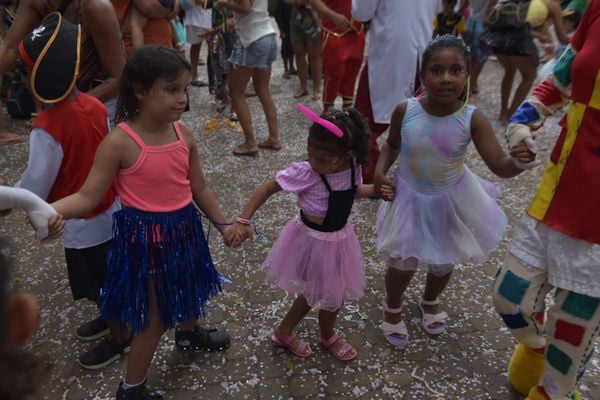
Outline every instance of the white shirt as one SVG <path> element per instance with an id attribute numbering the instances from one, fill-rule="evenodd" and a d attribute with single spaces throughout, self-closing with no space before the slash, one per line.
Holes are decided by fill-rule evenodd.
<path id="1" fill-rule="evenodd" d="M 192 26 L 196 28 L 205 29 L 211 29 L 212 25 L 212 9 L 205 9 L 200 5 L 194 5 L 193 7 L 185 11 L 184 22 L 184 26 Z"/>
<path id="2" fill-rule="evenodd" d="M 255 41 L 265 36 L 276 32 L 273 26 L 267 10 L 267 0 L 251 0 L 252 6 L 251 12 L 247 15 L 235 12 L 234 14 L 236 31 L 238 34 L 242 45 L 247 48 Z"/>
<path id="3" fill-rule="evenodd" d="M 433 30 L 432 22 L 435 16 L 439 0 L 352 0 L 352 15 L 355 20 L 363 22 L 371 21 L 368 46 L 368 67 L 370 95 L 375 123 L 389 124 L 393 110 L 402 101 L 412 96 L 417 69 L 417 64 L 420 60 L 424 49 L 431 38 Z"/>
<path id="4" fill-rule="evenodd" d="M 29 147 L 29 156 L 27 166 L 20 179 L 14 186 L 31 191 L 40 197 L 46 199 L 58 175 L 63 158 L 63 150 L 59 143 L 46 131 L 40 128 L 35 128 L 30 132 Z M 112 214 L 120 209 L 120 201 L 116 198 L 114 203 L 102 213 L 90 219 L 77 218 L 68 220 L 65 225 L 63 237 L 63 243 L 65 248 L 79 249 L 91 247 L 104 243 L 112 238 Z"/>

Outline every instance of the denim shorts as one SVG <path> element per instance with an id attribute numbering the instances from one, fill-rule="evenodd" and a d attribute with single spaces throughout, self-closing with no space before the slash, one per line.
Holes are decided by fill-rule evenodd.
<path id="1" fill-rule="evenodd" d="M 275 61 L 277 53 L 277 47 L 276 34 L 272 33 L 262 37 L 253 42 L 246 49 L 241 42 L 239 36 L 236 36 L 231 55 L 227 61 L 235 67 L 239 66 L 253 68 L 266 69 L 268 65 Z"/>

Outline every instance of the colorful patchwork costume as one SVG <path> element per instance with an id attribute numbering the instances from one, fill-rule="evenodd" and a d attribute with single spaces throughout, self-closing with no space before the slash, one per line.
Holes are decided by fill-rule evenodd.
<path id="1" fill-rule="evenodd" d="M 556 65 L 553 73 L 534 90 L 531 98 L 522 105 L 511 119 L 507 132 L 509 144 L 517 143 L 531 134 L 530 128 L 540 127 L 546 117 L 569 103 L 568 112 L 561 122 L 562 130 L 551 155 L 536 193 L 524 216 L 515 228 L 508 256 L 500 271 L 494 287 L 494 302 L 498 312 L 519 343 L 509 365 L 509 379 L 515 388 L 532 400 L 543 399 L 578 399 L 577 384 L 593 354 L 594 342 L 600 328 L 600 213 L 597 208 L 600 202 L 600 70 L 600 0 L 592 0 L 571 43 Z M 545 310 L 545 297 L 555 287 L 556 291 L 553 306 Z"/>

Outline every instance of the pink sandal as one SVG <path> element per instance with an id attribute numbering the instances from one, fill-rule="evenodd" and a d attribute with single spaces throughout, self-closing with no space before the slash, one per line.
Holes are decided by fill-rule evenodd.
<path id="1" fill-rule="evenodd" d="M 283 338 L 280 336 L 278 328 L 275 328 L 272 335 L 271 340 L 274 346 L 283 348 L 288 351 L 292 354 L 298 357 L 304 358 L 309 357 L 312 353 L 312 351 L 309 344 L 303 340 L 299 338 L 295 333 L 290 334 L 287 338 Z M 298 339 L 296 346 L 291 345 L 295 339 Z"/>
<path id="2" fill-rule="evenodd" d="M 357 357 L 357 352 L 355 348 L 350 344 L 348 342 L 344 342 L 337 350 L 338 351 L 333 351 L 333 345 L 342 337 L 339 335 L 334 333 L 327 341 L 322 337 L 319 338 L 320 343 L 325 349 L 329 350 L 332 355 L 337 359 L 341 361 L 349 361 Z"/>

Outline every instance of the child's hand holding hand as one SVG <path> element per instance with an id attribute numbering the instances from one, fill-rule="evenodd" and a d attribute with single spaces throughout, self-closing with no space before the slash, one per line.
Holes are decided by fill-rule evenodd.
<path id="1" fill-rule="evenodd" d="M 393 199 L 395 191 L 395 186 L 393 182 L 390 177 L 385 175 L 377 174 L 374 177 L 374 186 L 375 194 L 379 197 L 386 201 L 390 201 Z"/>
<path id="2" fill-rule="evenodd" d="M 62 236 L 64 228 L 65 222 L 62 215 L 58 214 L 54 214 L 48 222 L 48 236 L 43 240 L 51 239 L 55 239 Z"/>
<path id="3" fill-rule="evenodd" d="M 242 242 L 253 237 L 253 233 L 250 225 L 243 224 L 236 222 L 233 226 L 229 227 L 224 231 L 224 235 L 225 243 L 228 247 L 236 248 L 240 246 Z"/>
<path id="4" fill-rule="evenodd" d="M 516 166 L 523 169 L 529 169 L 538 164 L 534 162 L 536 158 L 536 154 L 530 150 L 528 145 L 525 143 L 525 139 L 519 143 L 511 147 L 510 154 Z"/>

